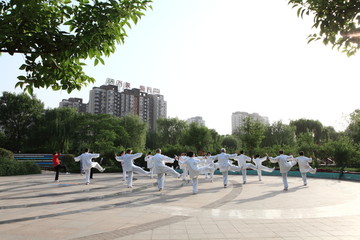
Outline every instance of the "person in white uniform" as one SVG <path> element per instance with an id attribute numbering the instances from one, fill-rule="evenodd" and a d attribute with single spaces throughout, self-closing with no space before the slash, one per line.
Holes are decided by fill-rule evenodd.
<path id="1" fill-rule="evenodd" d="M 119 155 L 115 155 L 115 160 L 119 162 L 120 162 L 122 169 L 122 171 L 123 181 L 126 182 L 126 171 L 124 171 L 123 161 L 122 156 L 126 153 L 123 151 L 121 151 Z"/>
<path id="2" fill-rule="evenodd" d="M 214 162 L 214 158 L 211 156 L 211 152 L 207 152 L 206 157 L 205 155 L 206 164 L 210 166 L 212 166 L 212 171 L 209 172 L 211 173 L 205 173 L 206 177 L 208 175 L 210 175 L 210 181 L 213 182 L 213 177 L 216 170 L 217 169 L 219 168 L 219 164 Z"/>
<path id="3" fill-rule="evenodd" d="M 152 158 L 152 160 L 154 164 L 154 174 L 157 174 L 157 182 L 159 191 L 161 191 L 164 189 L 165 175 L 165 174 L 169 174 L 177 178 L 181 178 L 181 174 L 180 174 L 173 169 L 168 166 L 165 165 L 165 161 L 167 163 L 172 163 L 176 160 L 175 159 L 161 154 L 161 149 L 157 149 L 155 154 Z"/>
<path id="4" fill-rule="evenodd" d="M 289 170 L 295 165 L 296 165 L 296 161 L 294 161 L 294 159 L 292 155 L 289 156 L 284 154 L 284 151 L 280 150 L 282 151 L 279 151 L 280 156 L 279 154 L 276 158 L 269 157 L 270 161 L 274 163 L 278 163 L 280 168 L 280 172 L 282 176 L 283 186 L 284 184 L 284 190 L 288 190 L 288 186 L 287 175 Z"/>
<path id="5" fill-rule="evenodd" d="M 262 158 L 261 159 L 259 154 L 257 154 L 253 160 L 253 161 L 255 164 L 258 175 L 259 181 L 262 181 L 262 171 L 271 172 L 273 172 L 275 168 L 269 168 L 265 166 L 262 165 L 263 162 L 267 160 L 268 160 L 268 156 Z"/>
<path id="6" fill-rule="evenodd" d="M 134 162 L 134 160 L 142 156 L 142 153 L 140 153 L 132 154 L 132 150 L 131 149 L 127 149 L 125 155 L 121 156 L 120 158 L 123 162 L 123 171 L 125 171 L 127 176 L 127 184 L 128 188 L 132 188 L 133 184 L 133 173 L 135 172 L 140 174 L 147 175 L 151 173 L 149 172 L 144 170 L 140 167 L 135 165 Z M 118 159 L 120 157 L 116 157 L 118 161 Z"/>
<path id="7" fill-rule="evenodd" d="M 175 159 L 178 161 L 179 167 L 182 171 L 182 180 L 185 181 L 188 174 L 187 164 L 186 166 L 185 162 L 187 159 L 188 158 L 185 153 L 180 153 L 182 154 Z"/>
<path id="8" fill-rule="evenodd" d="M 237 154 L 227 154 L 225 148 L 221 148 L 221 153 L 214 156 L 209 157 L 214 160 L 218 160 L 219 168 L 219 169 L 222 174 L 223 178 L 223 183 L 225 189 L 228 185 L 228 171 L 240 171 L 241 169 L 241 167 L 233 165 L 230 161 L 230 158 L 233 158 L 237 156 Z"/>
<path id="9" fill-rule="evenodd" d="M 90 184 L 90 176 L 91 168 L 95 168 L 102 172 L 106 169 L 104 168 L 102 168 L 99 163 L 95 162 L 92 162 L 92 159 L 100 157 L 100 154 L 94 153 L 89 153 L 89 149 L 86 149 L 84 153 L 79 156 L 74 158 L 75 161 L 77 162 L 81 162 L 82 168 L 85 173 L 85 181 L 86 185 Z"/>
<path id="10" fill-rule="evenodd" d="M 246 179 L 247 169 L 250 168 L 254 170 L 257 170 L 256 166 L 251 163 L 247 163 L 247 162 L 251 162 L 251 158 L 245 155 L 243 150 L 241 150 L 239 155 L 233 158 L 234 160 L 238 162 L 238 166 L 241 167 L 243 182 L 243 184 L 246 184 Z"/>
<path id="11" fill-rule="evenodd" d="M 213 171 L 213 167 L 204 165 L 206 166 L 199 167 L 200 164 L 205 163 L 206 165 L 206 160 L 200 160 L 196 158 L 194 158 L 194 153 L 192 152 L 188 152 L 187 157 L 187 158 L 184 163 L 186 165 L 189 172 L 189 175 L 192 182 L 193 188 L 193 194 L 197 194 L 198 192 L 198 176 L 201 174 L 209 173 L 209 172 Z"/>
<path id="12" fill-rule="evenodd" d="M 150 177 L 152 180 L 153 176 L 153 171 L 154 171 L 153 169 L 154 165 L 152 159 L 153 155 L 152 157 L 151 152 L 148 152 L 148 153 L 144 159 L 146 161 L 147 165 L 147 167 L 150 171 Z"/>
<path id="13" fill-rule="evenodd" d="M 307 186 L 307 177 L 306 175 L 308 172 L 312 174 L 315 174 L 317 170 L 316 168 L 312 168 L 309 163 L 313 162 L 312 161 L 312 158 L 305 157 L 303 151 L 300 151 L 299 154 L 301 156 L 296 157 L 295 160 L 299 166 L 299 170 L 301 174 L 304 186 Z"/>

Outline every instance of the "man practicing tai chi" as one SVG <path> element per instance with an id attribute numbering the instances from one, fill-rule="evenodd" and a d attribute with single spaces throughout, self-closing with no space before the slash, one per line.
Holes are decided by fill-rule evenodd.
<path id="1" fill-rule="evenodd" d="M 262 181 L 262 171 L 271 172 L 273 172 L 275 168 L 276 167 L 272 168 L 269 168 L 265 166 L 262 165 L 262 161 L 263 162 L 268 159 L 268 156 L 262 158 L 261 159 L 259 154 L 257 154 L 253 160 L 254 164 L 255 162 L 257 172 L 258 174 L 259 181 Z"/>
<path id="2" fill-rule="evenodd" d="M 243 180 L 243 184 L 246 184 L 246 174 L 247 168 L 250 168 L 254 170 L 257 170 L 256 166 L 251 163 L 246 163 L 251 161 L 251 158 L 245 155 L 244 153 L 245 152 L 241 150 L 239 155 L 233 158 L 235 160 L 238 162 L 238 166 L 241 167 L 242 174 Z"/>
<path id="3" fill-rule="evenodd" d="M 241 167 L 233 165 L 230 161 L 229 159 L 237 156 L 237 154 L 226 154 L 226 149 L 224 148 L 222 148 L 220 154 L 213 156 L 208 157 L 213 160 L 218 160 L 219 168 L 220 172 L 222 173 L 223 179 L 224 188 L 226 188 L 228 184 L 228 171 L 240 171 L 241 169 Z"/>
<path id="4" fill-rule="evenodd" d="M 280 150 L 279 153 L 280 155 L 274 158 L 270 157 L 269 156 L 270 161 L 274 163 L 278 163 L 280 168 L 280 172 L 282 176 L 283 186 L 284 184 L 284 190 L 287 191 L 288 189 L 288 185 L 287 176 L 288 172 L 296 163 L 292 155 L 288 156 L 289 155 L 284 155 L 284 151 Z"/>
<path id="5" fill-rule="evenodd" d="M 104 168 L 102 168 L 99 163 L 95 162 L 92 162 L 92 159 L 100 157 L 100 154 L 89 153 L 89 149 L 86 149 L 84 153 L 79 156 L 74 158 L 75 161 L 78 162 L 80 161 L 82 165 L 82 168 L 85 172 L 85 179 L 86 185 L 90 184 L 90 176 L 91 168 L 95 168 L 102 172 L 106 169 Z"/>
<path id="6" fill-rule="evenodd" d="M 159 191 L 162 191 L 164 187 L 165 177 L 165 173 L 169 174 L 180 179 L 181 175 L 173 169 L 165 165 L 165 162 L 170 163 L 172 163 L 176 160 L 173 158 L 171 158 L 161 154 L 161 149 L 157 149 L 155 154 L 152 158 L 152 159 L 154 166 L 154 174 L 157 174 L 157 182 Z"/>
<path id="7" fill-rule="evenodd" d="M 150 171 L 150 177 L 152 180 L 153 176 L 153 168 L 152 153 L 150 152 L 149 151 L 147 155 L 146 155 L 144 159 L 147 165 L 147 167 Z"/>
<path id="8" fill-rule="evenodd" d="M 125 172 L 123 164 L 123 160 L 122 155 L 123 157 L 125 153 L 126 152 L 122 151 L 118 154 L 120 155 L 116 155 L 115 153 L 115 160 L 119 162 L 120 162 L 122 170 L 123 181 L 124 181 L 126 185 L 126 170 Z"/>
<path id="9" fill-rule="evenodd" d="M 308 164 L 312 162 L 312 158 L 305 157 L 303 151 L 300 151 L 299 154 L 301 156 L 296 157 L 295 160 L 298 164 L 299 166 L 299 170 L 301 174 L 304 186 L 307 186 L 307 175 L 306 177 L 307 172 L 310 172 L 311 174 L 315 174 L 317 169 L 315 168 L 313 168 Z"/>
<path id="10" fill-rule="evenodd" d="M 149 172 L 144 170 L 140 167 L 135 165 L 134 162 L 134 160 L 142 156 L 142 153 L 140 153 L 132 154 L 132 150 L 131 149 L 127 149 L 125 155 L 124 155 L 116 158 L 117 161 L 122 160 L 123 162 L 123 171 L 127 172 L 126 173 L 127 178 L 127 182 L 128 188 L 132 188 L 133 180 L 133 173 L 135 172 L 141 174 L 147 175 L 151 173 Z"/>
<path id="11" fill-rule="evenodd" d="M 189 172 L 189 175 L 192 182 L 193 188 L 193 194 L 197 194 L 198 190 L 198 176 L 201 174 L 209 173 L 213 171 L 213 167 L 209 166 L 198 167 L 199 164 L 202 163 L 206 162 L 206 160 L 201 160 L 194 158 L 194 153 L 192 152 L 188 152 L 187 156 L 188 156 L 184 163 L 186 165 Z"/>

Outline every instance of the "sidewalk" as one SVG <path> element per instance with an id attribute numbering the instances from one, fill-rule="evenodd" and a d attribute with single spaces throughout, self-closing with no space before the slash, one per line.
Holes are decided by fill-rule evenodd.
<path id="1" fill-rule="evenodd" d="M 145 176 L 135 175 L 134 188 L 128 189 L 121 180 L 121 174 L 107 173 L 94 174 L 94 178 L 90 185 L 85 185 L 81 174 L 60 175 L 61 183 L 53 183 L 54 173 L 50 172 L 38 175 L 0 177 L 0 238 L 6 240 L 29 239 L 40 240 L 47 239 L 51 240 L 78 239 L 94 240 L 147 239 L 329 239 L 360 239 L 360 183 L 356 182 L 309 178 L 307 187 L 303 186 L 300 177 L 289 177 L 289 190 L 284 192 L 280 176 L 264 176 L 260 183 L 254 175 L 248 176 L 247 184 L 242 184 L 242 175 L 229 175 L 230 183 L 228 188 L 223 188 L 221 176 L 217 174 L 213 183 L 201 176 L 199 180 L 199 194 L 192 195 L 191 185 L 167 175 L 164 191 L 158 192 L 155 184 L 156 180 Z"/>

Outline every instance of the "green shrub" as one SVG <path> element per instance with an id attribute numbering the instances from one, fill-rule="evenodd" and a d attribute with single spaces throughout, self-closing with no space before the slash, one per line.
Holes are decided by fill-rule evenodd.
<path id="1" fill-rule="evenodd" d="M 19 162 L 15 159 L 11 158 L 0 157 L 0 176 L 22 175 L 31 174 L 37 174 L 41 173 L 40 167 L 36 164 L 31 162 Z"/>
<path id="2" fill-rule="evenodd" d="M 13 153 L 10 151 L 6 149 L 2 148 L 0 148 L 0 158 L 2 157 L 4 158 L 13 159 L 14 157 Z"/>
<path id="3" fill-rule="evenodd" d="M 66 166 L 68 172 L 77 173 L 75 172 L 80 172 L 80 163 L 75 161 L 74 159 L 74 155 L 70 154 L 65 154 L 67 155 L 61 155 L 61 157 L 59 159 L 61 160 L 61 164 Z"/>

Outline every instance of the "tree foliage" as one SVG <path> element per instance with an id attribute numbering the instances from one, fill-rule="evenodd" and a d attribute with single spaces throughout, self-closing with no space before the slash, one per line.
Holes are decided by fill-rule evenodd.
<path id="1" fill-rule="evenodd" d="M 317 32 L 310 34 L 308 38 L 310 42 L 314 40 L 322 40 L 325 45 L 329 44 L 347 53 L 348 56 L 354 55 L 360 48 L 360 0 L 334 0 L 330 1 L 320 0 L 289 0 L 289 4 L 296 8 L 297 8 L 297 16 L 302 17 L 305 15 L 313 15 L 314 19 L 313 28 L 317 30 Z"/>
<path id="2" fill-rule="evenodd" d="M 2 146 L 10 150 L 17 152 L 18 151 L 22 151 L 25 143 L 29 136 L 30 132 L 29 130 L 31 126 L 36 124 L 40 118 L 44 108 L 44 104 L 39 100 L 24 93 L 20 94 L 15 94 L 7 92 L 3 92 L 3 94 L 0 98 L 0 123 L 4 128 L 7 141 L 5 142 L 6 146 Z"/>
<path id="3" fill-rule="evenodd" d="M 108 56 L 115 52 L 116 45 L 124 42 L 126 35 L 126 27 L 131 28 L 131 22 L 136 23 L 150 6 L 151 0 L 39 0 L 35 1 L 21 0 L 0 0 L 0 51 L 13 55 L 17 53 L 24 55 L 25 63 L 20 66 L 20 70 L 24 70 L 27 75 L 18 77 L 19 82 L 15 84 L 32 94 L 34 88 L 46 88 L 50 87 L 54 90 L 64 89 L 70 92 L 95 81 L 83 72 L 84 60 L 89 58 L 94 60 L 94 64 L 104 63 L 103 56 Z"/>
<path id="4" fill-rule="evenodd" d="M 240 128 L 239 134 L 241 142 L 243 146 L 250 155 L 254 154 L 255 149 L 259 147 L 260 144 L 265 136 L 265 125 L 259 121 L 254 120 L 250 117 L 246 117 L 248 118 L 243 119 L 243 124 Z"/>
<path id="5" fill-rule="evenodd" d="M 356 143 L 360 143 L 360 109 L 356 109 L 353 113 L 350 114 L 350 122 L 346 130 L 345 131 L 346 135 L 347 135 Z"/>

